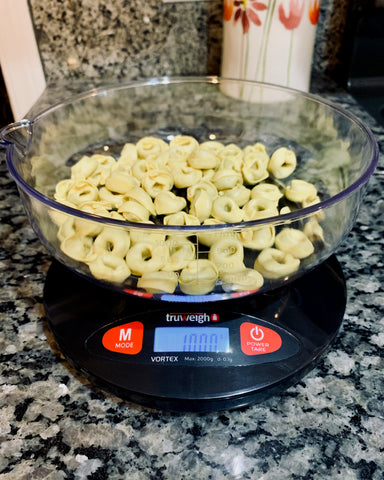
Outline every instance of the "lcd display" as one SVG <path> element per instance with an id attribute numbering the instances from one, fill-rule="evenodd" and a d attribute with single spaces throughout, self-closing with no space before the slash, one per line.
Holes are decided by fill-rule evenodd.
<path id="1" fill-rule="evenodd" d="M 229 344 L 229 329 L 222 327 L 159 327 L 155 329 L 154 348 L 154 352 L 228 352 L 230 347 Z"/>

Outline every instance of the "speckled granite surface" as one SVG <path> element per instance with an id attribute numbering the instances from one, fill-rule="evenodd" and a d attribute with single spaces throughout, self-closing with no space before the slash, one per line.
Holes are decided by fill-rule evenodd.
<path id="1" fill-rule="evenodd" d="M 0 165 L 0 206 L 1 210 L 0 245 L 1 290 L 0 297 L 0 480 L 62 480 L 66 479 L 115 480 L 194 480 L 198 479 L 225 480 L 243 479 L 282 480 L 289 479 L 324 480 L 382 480 L 384 476 L 384 271 L 383 267 L 384 221 L 384 131 L 344 93 L 322 94 L 354 112 L 369 124 L 380 144 L 381 154 L 380 164 L 368 187 L 368 191 L 353 231 L 336 253 L 347 279 L 348 303 L 342 329 L 335 343 L 317 367 L 295 386 L 263 403 L 236 411 L 204 414 L 174 414 L 151 411 L 123 401 L 92 386 L 68 364 L 58 350 L 47 325 L 42 304 L 44 282 L 51 260 L 30 227 L 20 203 L 16 187 L 6 171 L 3 158 Z M 46 91 L 46 103 L 54 101 L 54 95 Z"/>
<path id="2" fill-rule="evenodd" d="M 157 75 L 204 74 L 218 73 L 221 48 L 221 24 L 222 4 L 221 0 L 180 3 L 164 3 L 160 0 L 119 0 L 114 2 L 82 0 L 47 2 L 39 0 L 31 0 L 30 4 L 43 65 L 48 82 L 64 78 L 93 77 L 91 78 L 123 77 L 132 79 Z"/>

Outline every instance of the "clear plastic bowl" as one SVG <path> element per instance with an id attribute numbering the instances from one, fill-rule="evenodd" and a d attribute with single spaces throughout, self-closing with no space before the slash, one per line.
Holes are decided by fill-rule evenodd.
<path id="1" fill-rule="evenodd" d="M 370 131 L 359 119 L 342 109 L 315 96 L 270 85 L 231 79 L 182 77 L 154 79 L 92 90 L 73 97 L 42 112 L 32 118 L 7 126 L 0 134 L 0 139 L 6 146 L 6 160 L 9 171 L 16 182 L 31 225 L 51 255 L 69 268 L 93 282 L 125 293 L 162 300 L 196 302 L 227 299 L 278 288 L 311 270 L 332 255 L 351 230 L 359 210 L 367 181 L 374 171 L 378 158 L 378 147 Z M 242 159 L 236 168 L 234 159 L 221 155 L 220 164 L 210 169 L 192 164 L 207 180 L 221 186 L 214 198 L 230 196 L 230 189 L 220 184 L 218 169 L 239 173 L 249 191 L 258 183 L 276 185 L 283 195 L 292 187 L 292 180 L 300 180 L 315 186 L 317 199 L 313 194 L 305 200 L 280 199 L 276 210 L 252 205 L 260 213 L 245 215 L 245 206 L 235 200 L 242 217 L 228 217 L 204 226 L 202 214 L 198 225 L 164 225 L 163 215 L 149 216 L 150 223 L 121 219 L 121 212 L 116 204 L 108 209 L 116 214 L 107 217 L 96 207 L 83 208 L 68 201 L 55 200 L 56 184 L 72 176 L 71 167 L 84 156 L 101 155 L 118 159 L 125 143 L 135 144 L 144 137 L 160 138 L 168 143 L 181 136 L 196 139 L 199 145 L 204 142 L 219 142 L 223 146 L 234 145 L 241 150 Z M 256 164 L 249 160 L 245 168 L 245 151 L 250 152 L 255 144 L 258 151 L 263 144 L 269 157 L 280 147 L 295 152 L 297 165 L 293 172 L 283 178 L 271 167 L 267 177 L 255 183 L 243 172 L 249 167 L 251 174 Z M 152 168 L 157 172 L 166 170 L 174 178 L 175 164 L 168 160 L 142 159 L 141 153 L 129 169 L 141 162 L 145 174 Z M 186 187 L 173 188 L 178 197 L 186 198 Z M 232 204 L 223 203 L 222 210 L 232 213 Z M 128 196 L 123 198 L 140 204 L 141 199 Z M 310 249 L 300 243 L 304 237 L 311 243 Z M 191 204 L 188 200 L 184 211 L 189 215 Z M 96 188 L 99 193 L 104 185 L 102 181 Z M 190 167 L 188 157 L 183 163 Z"/>

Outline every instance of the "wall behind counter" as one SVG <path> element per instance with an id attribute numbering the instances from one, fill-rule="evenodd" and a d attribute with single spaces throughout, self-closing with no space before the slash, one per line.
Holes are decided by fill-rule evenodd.
<path id="1" fill-rule="evenodd" d="M 57 0 L 51 3 L 44 0 L 29 0 L 35 31 L 46 78 L 48 84 L 64 79 L 76 79 L 85 77 L 95 79 L 122 78 L 129 80 L 145 77 L 169 75 L 202 75 L 219 74 L 222 36 L 222 0 L 212 0 L 170 3 L 164 3 L 160 0 Z M 320 75 L 335 72 L 340 61 L 340 48 L 342 43 L 348 0 L 322 0 L 314 56 L 313 73 Z"/>

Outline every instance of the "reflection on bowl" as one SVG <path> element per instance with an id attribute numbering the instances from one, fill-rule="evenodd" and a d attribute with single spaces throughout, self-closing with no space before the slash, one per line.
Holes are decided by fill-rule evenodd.
<path id="1" fill-rule="evenodd" d="M 17 184 L 31 224 L 48 251 L 63 264 L 92 281 L 129 294 L 174 301 L 206 301 L 236 297 L 277 288 L 310 270 L 333 254 L 353 226 L 367 182 L 377 164 L 378 148 L 369 130 L 356 118 L 339 108 L 311 95 L 269 85 L 237 80 L 186 77 L 156 79 L 94 90 L 72 98 L 41 113 L 32 119 L 8 126 L 0 134 L 7 147 L 7 166 Z M 240 100 L 230 93 L 241 88 L 250 92 L 248 101 Z"/>

